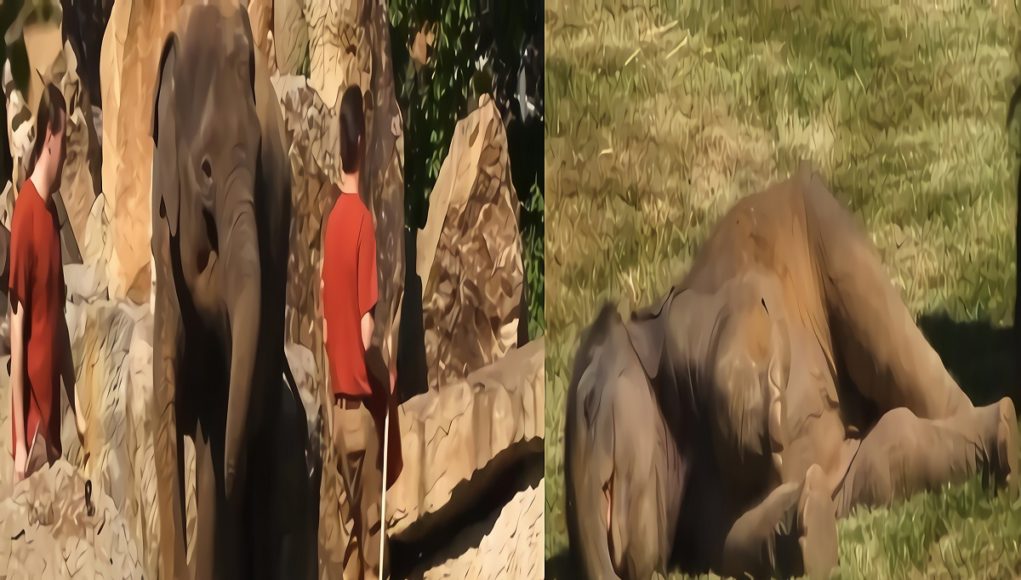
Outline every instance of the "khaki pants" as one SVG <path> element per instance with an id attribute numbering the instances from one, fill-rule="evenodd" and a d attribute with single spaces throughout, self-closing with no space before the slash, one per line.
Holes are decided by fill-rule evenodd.
<path id="1" fill-rule="evenodd" d="M 337 399 L 333 406 L 333 442 L 337 458 L 340 477 L 345 480 L 345 472 L 351 479 L 344 482 L 351 495 L 348 499 L 353 525 L 350 543 L 345 551 L 344 562 L 345 577 L 375 579 L 379 573 L 379 543 L 383 537 L 380 518 L 382 475 L 380 468 L 380 447 L 375 422 L 371 413 L 363 402 L 349 399 Z M 384 564 L 384 576 L 389 567 Z"/>

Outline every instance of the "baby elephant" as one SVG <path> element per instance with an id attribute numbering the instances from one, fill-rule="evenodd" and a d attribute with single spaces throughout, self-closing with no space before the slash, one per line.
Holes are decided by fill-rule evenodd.
<path id="1" fill-rule="evenodd" d="M 255 50 L 246 10 L 235 3 L 188 4 L 178 15 L 178 27 L 164 43 L 158 68 L 153 117 L 153 251 L 156 275 L 153 360 L 158 490 L 161 527 L 160 572 L 162 577 L 308 577 L 316 575 L 316 528 L 319 488 L 311 483 L 305 411 L 293 383 L 285 380 L 284 319 L 290 213 L 290 171 L 281 115 L 261 54 Z M 184 537 L 184 436 L 195 440 L 197 521 L 192 537 Z"/>
<path id="2" fill-rule="evenodd" d="M 725 215 L 700 250 L 688 275 L 658 303 L 624 320 L 608 305 L 581 339 L 568 392 L 565 441 L 568 528 L 572 552 L 587 577 L 645 578 L 677 562 L 688 571 L 712 571 L 733 576 L 803 575 L 826 577 L 837 563 L 836 518 L 846 516 L 855 505 L 875 506 L 982 473 L 995 485 L 1016 492 L 1018 481 L 1017 416 L 1010 398 L 977 409 L 959 387 L 913 321 L 866 236 L 813 172 L 804 168 L 790 180 L 742 200 Z"/>

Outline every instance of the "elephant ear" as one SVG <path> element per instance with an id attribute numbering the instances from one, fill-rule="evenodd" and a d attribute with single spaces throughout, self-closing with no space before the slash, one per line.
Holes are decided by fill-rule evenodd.
<path id="1" fill-rule="evenodd" d="M 667 322 L 661 315 L 675 295 L 675 289 L 671 289 L 663 299 L 646 308 L 633 313 L 630 321 L 625 325 L 629 339 L 646 375 L 652 380 L 656 379 L 660 369 L 666 341 Z"/>
<path id="2" fill-rule="evenodd" d="M 253 101 L 257 101 L 256 90 L 256 54 L 254 36 L 247 10 L 240 2 L 235 8 L 235 15 L 241 23 L 241 28 L 240 33 L 245 40 L 248 56 L 249 76 L 251 93 Z"/>
<path id="3" fill-rule="evenodd" d="M 160 217 L 166 220 L 172 237 L 177 234 L 180 211 L 180 191 L 175 112 L 176 104 L 175 76 L 178 42 L 177 35 L 172 33 L 167 39 L 163 47 L 157 71 L 157 83 L 154 97 L 151 133 L 154 145 L 153 160 L 153 225 Z"/>

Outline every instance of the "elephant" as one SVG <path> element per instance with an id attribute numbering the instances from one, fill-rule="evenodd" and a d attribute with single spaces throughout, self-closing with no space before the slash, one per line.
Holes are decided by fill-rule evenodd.
<path id="1" fill-rule="evenodd" d="M 177 27 L 168 36 L 160 54 L 153 105 L 152 248 L 156 278 L 153 350 L 158 508 L 160 512 L 160 573 L 166 577 L 310 577 L 317 573 L 318 490 L 315 453 L 311 453 L 305 413 L 284 355 L 284 314 L 291 205 L 291 177 L 281 113 L 261 53 L 255 51 L 247 13 L 241 6 L 209 4 L 188 5 L 178 13 Z M 193 537 L 185 537 L 184 436 L 195 439 L 197 521 Z"/>
<path id="2" fill-rule="evenodd" d="M 689 572 L 710 570 L 728 576 L 806 575 L 825 578 L 837 563 L 836 521 L 857 505 L 878 506 L 981 473 L 989 486 L 1018 491 L 1018 427 L 1014 404 L 1008 397 L 985 407 L 974 406 L 925 339 L 883 268 L 877 251 L 853 217 L 814 170 L 805 165 L 791 178 L 741 200 L 722 217 L 696 254 L 689 272 L 660 300 L 626 318 L 608 303 L 581 337 L 568 388 L 565 423 L 566 514 L 571 553 L 587 577 L 645 578 L 677 564 Z"/>

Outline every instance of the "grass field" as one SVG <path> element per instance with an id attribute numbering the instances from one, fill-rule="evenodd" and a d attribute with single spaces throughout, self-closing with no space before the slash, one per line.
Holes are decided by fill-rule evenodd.
<path id="1" fill-rule="evenodd" d="M 745 8 L 720 10 L 715 2 L 583 0 L 547 0 L 547 245 L 546 552 L 548 577 L 570 576 L 563 493 L 563 417 L 570 366 L 580 333 L 606 299 L 617 301 L 622 312 L 648 303 L 679 279 L 715 220 L 738 199 L 790 174 L 802 158 L 812 161 L 872 235 L 895 285 L 952 372 L 977 403 L 991 402 L 1015 383 L 1010 329 L 1015 288 L 1015 226 L 1021 122 L 1007 126 L 1007 102 L 1021 83 L 1021 9 L 1012 2 L 917 2 L 891 7 L 880 1 L 742 2 Z M 840 525 L 841 578 L 951 577 L 1016 577 L 1021 575 L 1021 501 L 987 495 L 976 482 L 920 496 L 886 510 L 860 511 Z"/>

